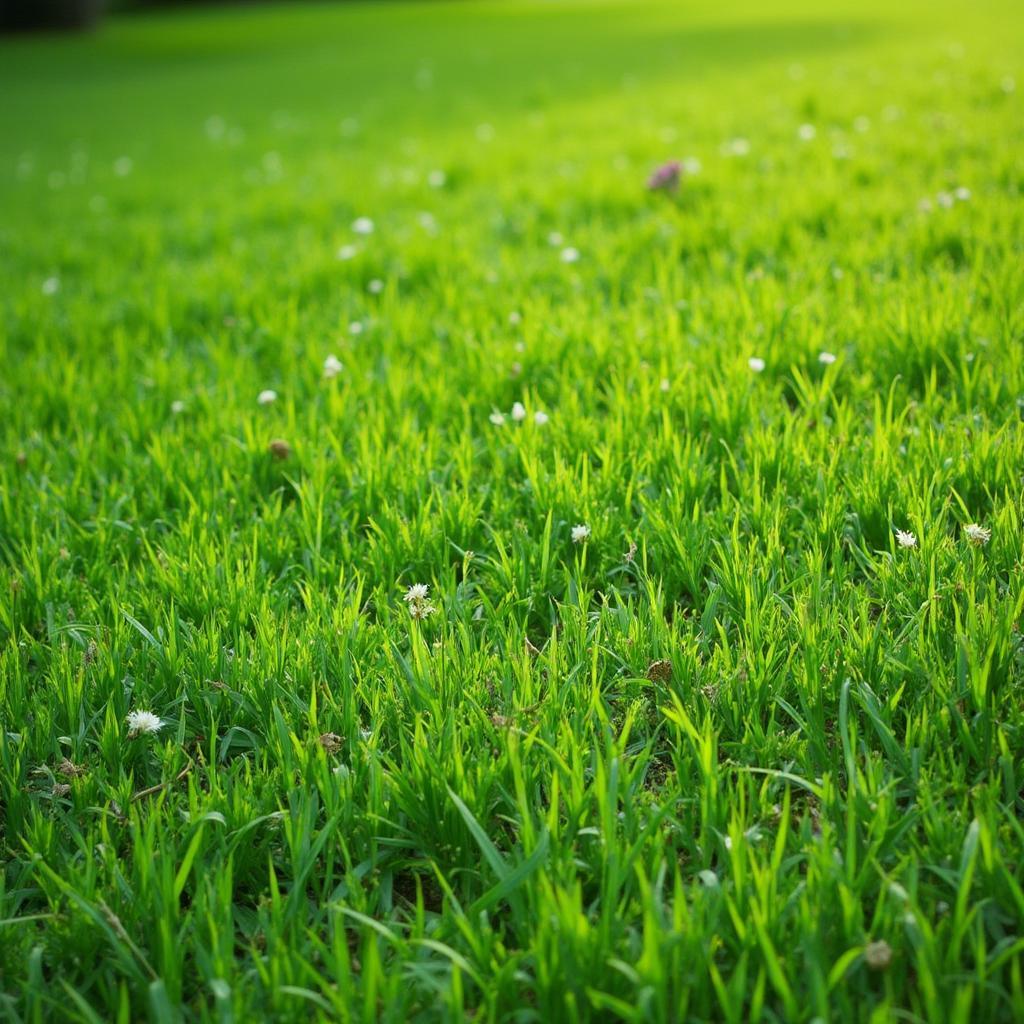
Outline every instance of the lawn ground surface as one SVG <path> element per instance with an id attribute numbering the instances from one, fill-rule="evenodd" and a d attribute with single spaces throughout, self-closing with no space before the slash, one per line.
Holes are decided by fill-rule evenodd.
<path id="1" fill-rule="evenodd" d="M 112 17 L 91 37 L 0 40 L 0 996 L 0 1018 L 15 1021 L 684 1022 L 1024 1020 L 1024 662 L 1022 635 L 1024 328 L 1024 14 L 1018 2 L 516 3 L 283 5 Z M 648 191 L 650 171 L 671 158 L 684 161 L 678 193 Z M 159 717 L 159 731 L 139 729 L 138 711 Z"/>

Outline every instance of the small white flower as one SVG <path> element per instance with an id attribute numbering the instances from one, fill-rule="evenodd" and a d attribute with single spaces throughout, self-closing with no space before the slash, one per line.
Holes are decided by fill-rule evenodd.
<path id="1" fill-rule="evenodd" d="M 353 232 L 359 235 L 367 235 L 372 234 L 375 228 L 374 222 L 369 217 L 359 217 L 352 223 L 351 228 Z"/>
<path id="2" fill-rule="evenodd" d="M 259 393 L 257 400 L 259 405 L 269 405 L 276 401 L 278 396 L 276 391 L 272 389 L 265 389 Z"/>
<path id="3" fill-rule="evenodd" d="M 364 330 L 364 324 L 359 321 L 354 321 L 349 324 L 349 334 L 354 336 L 362 334 Z"/>
<path id="4" fill-rule="evenodd" d="M 722 150 L 724 155 L 742 157 L 748 155 L 750 151 L 750 144 L 748 140 L 741 137 L 737 137 L 728 141 L 723 145 Z"/>
<path id="5" fill-rule="evenodd" d="M 924 213 L 931 213 L 934 208 L 931 198 L 925 197 L 918 202 L 918 211 Z"/>
<path id="6" fill-rule="evenodd" d="M 954 202 L 954 198 L 949 192 L 942 191 L 937 194 L 936 201 L 940 207 L 947 208 L 947 209 L 953 206 Z"/>
<path id="7" fill-rule="evenodd" d="M 991 538 L 991 530 L 975 523 L 967 524 L 962 530 L 970 543 L 977 546 L 985 545 Z"/>
<path id="8" fill-rule="evenodd" d="M 60 279 L 54 275 L 45 279 L 42 284 L 41 290 L 44 295 L 51 296 L 56 294 L 59 290 L 60 286 Z"/>
<path id="9" fill-rule="evenodd" d="M 797 133 L 800 140 L 805 141 L 812 141 L 816 136 L 816 129 L 814 125 L 807 123 L 800 125 Z"/>
<path id="10" fill-rule="evenodd" d="M 186 407 L 184 400 L 174 400 L 171 404 L 170 408 L 172 413 L 176 415 L 183 413 Z"/>
<path id="11" fill-rule="evenodd" d="M 832 352 L 824 351 L 819 354 L 818 359 L 821 364 L 826 365 L 830 365 L 835 363 L 837 358 Z"/>
<path id="12" fill-rule="evenodd" d="M 585 524 L 579 524 L 572 527 L 571 535 L 573 543 L 579 544 L 587 540 L 591 534 L 591 530 L 589 526 Z"/>
<path id="13" fill-rule="evenodd" d="M 445 172 L 439 168 L 430 172 L 427 177 L 427 182 L 430 187 L 438 189 L 443 188 L 447 180 Z"/>
<path id="14" fill-rule="evenodd" d="M 417 602 L 410 605 L 409 609 L 411 617 L 416 620 L 424 620 L 436 611 L 435 605 L 427 601 L 423 602 Z"/>
<path id="15" fill-rule="evenodd" d="M 564 237 L 559 231 L 553 231 L 548 234 L 548 243 L 553 247 L 561 247 L 564 243 Z"/>
<path id="16" fill-rule="evenodd" d="M 148 711 L 131 711 L 127 717 L 127 724 L 129 728 L 129 737 L 145 734 L 156 734 L 164 724 L 158 716 Z"/>
<path id="17" fill-rule="evenodd" d="M 964 186 L 961 186 L 955 189 L 954 194 L 955 199 L 959 201 L 968 201 L 971 197 L 971 193 L 970 189 Z"/>
<path id="18" fill-rule="evenodd" d="M 381 293 L 384 289 L 384 282 L 380 279 L 370 279 L 368 283 L 367 288 L 370 293 L 376 295 Z"/>
<path id="19" fill-rule="evenodd" d="M 534 421 L 537 426 L 542 426 L 548 423 L 550 417 L 544 412 L 539 410 L 534 413 Z"/>
<path id="20" fill-rule="evenodd" d="M 855 118 L 853 124 L 854 130 L 860 133 L 864 133 L 870 130 L 871 124 L 870 119 L 866 116 L 862 115 Z"/>
<path id="21" fill-rule="evenodd" d="M 352 259 L 356 256 L 358 251 L 356 246 L 351 244 L 344 244 L 337 251 L 336 256 L 339 261 L 347 261 Z"/>
<path id="22" fill-rule="evenodd" d="M 404 596 L 404 600 L 409 603 L 415 603 L 427 600 L 429 591 L 429 585 L 421 583 L 411 585 Z"/>
<path id="23" fill-rule="evenodd" d="M 764 370 L 766 365 L 764 360 L 759 357 L 752 357 L 748 359 L 748 365 L 751 370 L 756 373 L 760 373 Z"/>
<path id="24" fill-rule="evenodd" d="M 326 379 L 331 379 L 339 375 L 343 369 L 343 364 L 335 355 L 331 354 L 326 357 L 323 366 L 323 374 Z"/>
<path id="25" fill-rule="evenodd" d="M 514 421 L 519 422 L 523 421 L 526 417 L 526 411 L 524 405 L 520 402 L 516 401 L 514 404 L 511 411 L 511 417 Z"/>
<path id="26" fill-rule="evenodd" d="M 578 262 L 580 254 L 577 248 L 570 246 L 561 250 L 560 258 L 563 263 L 570 264 Z"/>
<path id="27" fill-rule="evenodd" d="M 115 161 L 114 166 L 114 171 L 117 176 L 121 177 L 125 177 L 131 174 L 134 165 L 132 159 L 127 156 L 122 156 Z"/>
<path id="28" fill-rule="evenodd" d="M 503 413 L 495 409 L 489 416 L 489 421 L 496 426 L 502 426 L 505 422 L 505 417 Z"/>
<path id="29" fill-rule="evenodd" d="M 669 378 L 662 378 L 660 382 L 660 390 L 665 393 L 669 392 L 671 388 L 671 383 Z"/>
<path id="30" fill-rule="evenodd" d="M 1016 85 L 1015 79 L 1011 76 L 1007 75 L 1001 79 L 1001 88 L 1004 93 L 1011 94 L 1015 91 Z"/>
<path id="31" fill-rule="evenodd" d="M 511 311 L 508 316 L 508 320 L 509 324 L 514 326 L 521 323 L 521 314 L 517 311 Z"/>
<path id="32" fill-rule="evenodd" d="M 898 544 L 901 548 L 915 548 L 917 545 L 917 539 L 914 533 L 907 531 L 896 529 L 895 533 Z"/>
<path id="33" fill-rule="evenodd" d="M 684 158 L 681 162 L 681 168 L 684 174 L 688 176 L 698 175 L 702 169 L 702 163 L 698 158 L 691 156 Z"/>

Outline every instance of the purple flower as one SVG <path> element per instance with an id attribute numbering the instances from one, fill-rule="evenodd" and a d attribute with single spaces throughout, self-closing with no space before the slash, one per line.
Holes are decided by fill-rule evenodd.
<path id="1" fill-rule="evenodd" d="M 678 187 L 682 170 L 681 163 L 676 160 L 671 160 L 657 167 L 648 180 L 647 186 L 650 191 L 675 191 Z"/>

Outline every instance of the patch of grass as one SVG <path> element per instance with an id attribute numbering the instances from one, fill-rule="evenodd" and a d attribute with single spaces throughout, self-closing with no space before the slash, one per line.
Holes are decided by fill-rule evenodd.
<path id="1" fill-rule="evenodd" d="M 1023 231 L 1019 5 L 721 4 L 288 5 L 111 18 L 95 37 L 0 43 L 0 345 L 0 1015 L 12 1020 L 671 1021 L 1007 1021 L 1024 1017 L 1022 574 Z M 645 179 L 666 158 L 685 160 L 678 195 L 648 193 Z M 131 735 L 130 712 L 159 715 L 159 733 Z"/>

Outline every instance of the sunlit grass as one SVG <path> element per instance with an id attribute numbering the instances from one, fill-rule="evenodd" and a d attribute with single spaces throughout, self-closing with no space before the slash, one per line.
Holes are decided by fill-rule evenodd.
<path id="1" fill-rule="evenodd" d="M 1024 252 L 1021 28 L 1017 5 L 622 4 L 287 5 L 112 18 L 95 38 L 5 40 L 1 50 L 0 198 L 0 1015 L 12 1020 L 673 1021 L 1007 1021 L 1024 1017 L 1022 551 Z M 678 191 L 648 191 L 650 174 L 670 159 L 683 167 Z"/>

